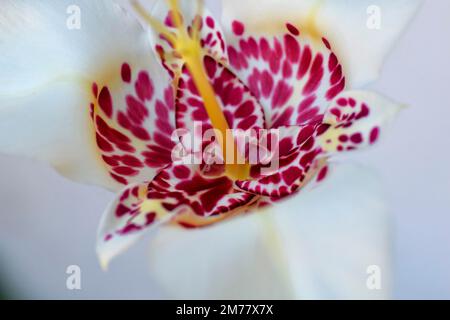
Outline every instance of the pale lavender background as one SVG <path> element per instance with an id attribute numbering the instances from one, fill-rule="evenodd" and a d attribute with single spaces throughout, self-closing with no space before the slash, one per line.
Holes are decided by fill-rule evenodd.
<path id="1" fill-rule="evenodd" d="M 390 202 L 394 219 L 394 293 L 396 298 L 450 298 L 450 97 L 450 47 L 448 36 L 450 29 L 450 2 L 446 0 L 428 0 L 386 64 L 381 78 L 372 88 L 412 106 L 404 111 L 390 133 L 390 137 L 375 149 L 360 155 L 355 158 L 377 169 L 383 179 Z M 159 289 L 146 277 L 136 277 L 147 273 L 147 266 L 142 256 L 146 254 L 146 243 L 141 243 L 116 262 L 110 272 L 104 274 L 98 267 L 94 248 L 96 229 L 102 210 L 114 195 L 97 188 L 78 185 L 64 179 L 45 166 L 28 160 L 9 157 L 0 157 L 0 273 L 3 279 L 8 278 L 9 294 L 15 297 L 38 298 L 155 298 L 164 297 Z M 65 268 L 71 264 L 78 264 L 82 268 L 83 290 L 79 292 L 65 290 Z"/>

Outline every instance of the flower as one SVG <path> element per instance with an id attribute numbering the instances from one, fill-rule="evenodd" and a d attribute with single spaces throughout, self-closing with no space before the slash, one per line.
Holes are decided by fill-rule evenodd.
<path id="1" fill-rule="evenodd" d="M 369 2 L 350 3 L 345 1 L 288 1 L 274 5 L 266 1 L 224 1 L 222 19 L 218 20 L 207 10 L 188 1 L 159 1 L 151 14 L 135 1 L 132 6 L 143 20 L 151 26 L 152 40 L 134 17 L 110 1 L 48 1 L 41 3 L 8 0 L 2 4 L 0 36 L 2 51 L 0 58 L 1 73 L 0 150 L 9 153 L 30 155 L 50 163 L 60 172 L 77 181 L 99 184 L 114 190 L 124 189 L 106 211 L 99 230 L 98 251 L 103 266 L 148 230 L 164 224 L 176 224 L 186 227 L 201 227 L 256 210 L 284 199 L 292 202 L 299 190 L 311 187 L 326 176 L 330 157 L 338 153 L 362 148 L 376 142 L 398 109 L 398 105 L 374 93 L 347 90 L 375 79 L 383 57 L 415 10 L 418 1 L 383 2 L 385 32 L 368 30 L 355 15 L 364 14 Z M 245 164 L 227 164 L 213 167 L 203 164 L 185 164 L 172 158 L 172 151 L 178 145 L 171 137 L 176 128 L 198 134 L 193 120 L 201 122 L 203 129 L 213 128 L 224 136 L 227 129 L 276 129 L 280 164 L 279 170 L 263 173 L 261 165 L 249 165 L 245 153 L 233 139 L 214 142 L 224 157 L 234 151 L 239 158 L 244 152 Z M 61 17 L 72 2 L 78 2 L 82 13 L 81 30 L 65 30 Z M 183 148 L 196 150 L 200 145 L 188 146 L 183 142 Z M 201 147 L 206 142 L 200 137 Z"/>

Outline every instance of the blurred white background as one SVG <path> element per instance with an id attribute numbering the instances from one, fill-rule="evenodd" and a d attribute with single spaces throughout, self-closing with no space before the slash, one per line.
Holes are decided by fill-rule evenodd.
<path id="1" fill-rule="evenodd" d="M 395 298 L 450 298 L 450 97 L 450 46 L 448 34 L 450 30 L 450 2 L 446 0 L 427 0 L 416 18 L 387 61 L 380 79 L 371 88 L 397 100 L 409 104 L 410 108 L 403 111 L 390 133 L 389 138 L 375 148 L 362 154 L 354 155 L 353 159 L 376 169 L 380 175 L 384 184 L 394 222 L 393 228 L 394 268 L 393 286 Z M 149 278 L 136 276 L 148 274 L 147 260 L 143 259 L 148 244 L 144 241 L 116 261 L 109 272 L 103 274 L 98 265 L 95 253 L 96 230 L 102 211 L 114 195 L 97 188 L 75 184 L 61 177 L 44 165 L 20 158 L 0 157 L 0 280 L 9 297 L 28 298 L 163 298 L 163 293 Z M 77 263 L 82 269 L 83 291 L 68 291 L 65 286 L 66 266 Z"/>

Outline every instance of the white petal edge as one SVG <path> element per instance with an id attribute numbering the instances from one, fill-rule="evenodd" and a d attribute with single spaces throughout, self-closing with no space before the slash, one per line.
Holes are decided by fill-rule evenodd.
<path id="1" fill-rule="evenodd" d="M 375 175 L 366 169 L 350 165 L 338 165 L 330 174 L 327 180 L 312 191 L 297 195 L 262 213 L 257 213 L 201 230 L 182 230 L 174 228 L 164 228 L 151 240 L 150 257 L 150 272 L 170 298 L 192 299 L 381 299 L 390 297 L 390 250 L 389 237 L 390 221 L 380 184 Z M 368 277 L 367 268 L 376 264 L 382 271 L 382 290 L 369 290 L 366 284 Z"/>
<path id="2" fill-rule="evenodd" d="M 351 87 L 361 87 L 377 79 L 385 58 L 415 14 L 420 6 L 422 0 L 287 0 L 282 0 L 275 2 L 268 0 L 222 0 L 222 21 L 227 39 L 233 36 L 231 25 L 234 20 L 245 22 L 247 26 L 251 28 L 250 33 L 272 32 L 276 33 L 285 30 L 285 23 L 289 22 L 299 26 L 304 33 L 312 29 L 328 39 L 343 65 L 347 83 Z M 373 30 L 371 22 L 379 14 L 380 28 Z"/>

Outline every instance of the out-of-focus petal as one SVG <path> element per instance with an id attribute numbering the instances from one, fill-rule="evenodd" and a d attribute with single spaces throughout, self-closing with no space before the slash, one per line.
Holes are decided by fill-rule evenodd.
<path id="1" fill-rule="evenodd" d="M 301 34 L 311 36 L 321 41 L 322 36 L 326 38 L 341 61 L 349 87 L 358 87 L 376 79 L 385 58 L 418 8 L 421 0 L 399 0 L 395 1 L 387 0 L 362 0 L 358 1 L 346 0 L 283 0 L 275 2 L 268 0 L 261 1 L 257 0 L 244 1 L 236 0 L 222 0 L 223 12 L 222 20 L 227 43 L 234 40 L 236 31 L 240 34 L 241 29 L 234 21 L 244 22 L 247 34 L 281 35 L 285 28 L 287 22 L 299 28 Z"/>
<path id="2" fill-rule="evenodd" d="M 389 294 L 389 244 L 388 240 L 389 220 L 378 180 L 364 169 L 347 166 L 342 166 L 330 174 L 325 182 L 310 192 L 301 194 L 278 204 L 264 213 L 250 215 L 194 232 L 169 228 L 158 234 L 152 242 L 150 254 L 150 269 L 154 277 L 172 298 L 197 298 L 201 299 L 238 298 L 264 299 L 275 298 L 363 298 L 387 298 Z M 381 290 L 370 290 L 366 285 L 368 277 L 367 268 L 374 265 L 381 269 Z"/>

